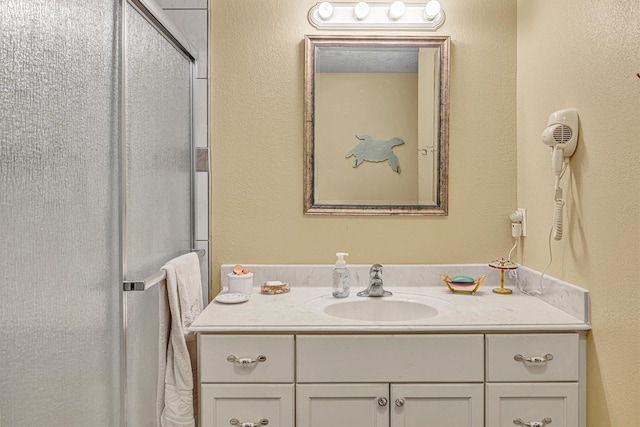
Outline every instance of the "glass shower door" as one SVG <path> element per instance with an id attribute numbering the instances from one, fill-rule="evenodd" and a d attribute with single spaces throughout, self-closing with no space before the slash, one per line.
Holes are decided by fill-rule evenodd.
<path id="1" fill-rule="evenodd" d="M 191 113 L 192 62 L 179 51 L 134 7 L 128 4 L 125 9 L 124 102 L 125 141 L 124 156 L 124 214 L 123 218 L 124 274 L 126 280 L 141 280 L 157 272 L 167 261 L 188 251 L 193 248 L 193 231 Z M 156 427 L 156 390 L 158 365 L 159 349 L 159 308 L 158 285 L 143 292 L 124 292 L 126 356 L 126 401 L 125 406 L 127 425 L 134 427 Z"/>
<path id="2" fill-rule="evenodd" d="M 0 240 L 0 424 L 4 427 L 111 427 L 120 425 L 120 267 L 118 157 L 119 101 L 118 87 L 118 36 L 120 3 L 113 0 L 96 0 L 89 3 L 84 0 L 3 0 L 0 13 Z"/>

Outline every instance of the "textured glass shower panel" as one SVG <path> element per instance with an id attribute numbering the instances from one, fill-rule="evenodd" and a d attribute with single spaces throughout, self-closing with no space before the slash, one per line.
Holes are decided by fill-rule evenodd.
<path id="1" fill-rule="evenodd" d="M 121 280 L 119 233 L 118 140 L 118 52 L 116 43 L 119 21 L 119 3 L 112 0 L 94 0 L 90 4 L 83 0 L 2 0 L 0 10 L 0 218 L 0 269 L 2 277 L 0 284 L 0 424 L 4 427 L 58 426 L 65 427 L 114 427 L 120 423 L 119 284 Z"/>
<path id="2" fill-rule="evenodd" d="M 126 115 L 126 268 L 126 277 L 130 280 L 139 280 L 158 271 L 165 262 L 190 250 L 192 243 L 192 210 L 191 187 L 192 178 L 191 111 L 191 63 L 179 52 L 131 6 L 127 5 L 125 24 L 127 34 L 125 67 Z M 155 410 L 158 360 L 158 286 L 143 292 L 127 292 L 127 422 L 132 427 L 155 426 Z"/>

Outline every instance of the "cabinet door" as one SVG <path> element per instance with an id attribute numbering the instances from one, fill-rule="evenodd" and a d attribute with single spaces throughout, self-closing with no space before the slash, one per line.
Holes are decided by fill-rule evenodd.
<path id="1" fill-rule="evenodd" d="M 391 384 L 391 426 L 396 427 L 411 427 L 425 425 L 436 427 L 484 427 L 484 384 Z"/>
<path id="2" fill-rule="evenodd" d="M 296 411 L 297 427 L 389 427 L 389 384 L 298 384 L 296 388 Z"/>
<path id="3" fill-rule="evenodd" d="M 578 383 L 515 383 L 511 384 L 495 383 L 486 385 L 486 416 L 487 426 L 498 427 L 512 427 L 529 423 L 537 422 L 539 426 L 548 425 L 552 427 L 579 427 L 578 394 Z M 552 421 L 544 421 L 548 418 Z"/>
<path id="4" fill-rule="evenodd" d="M 294 402 L 293 397 L 294 393 L 293 384 L 272 385 L 260 384 L 244 384 L 240 385 L 230 384 L 202 384 L 200 397 L 201 427 L 218 427 L 234 425 L 230 421 L 236 419 L 239 423 L 254 423 L 258 426 L 261 420 L 268 420 L 268 426 L 294 427 Z"/>

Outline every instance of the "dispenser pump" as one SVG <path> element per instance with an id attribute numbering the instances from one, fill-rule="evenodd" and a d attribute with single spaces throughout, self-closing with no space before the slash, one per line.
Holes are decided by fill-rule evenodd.
<path id="1" fill-rule="evenodd" d="M 336 255 L 337 259 L 336 263 L 336 267 L 344 267 L 346 266 L 346 262 L 344 258 L 344 257 L 350 255 L 347 253 L 337 252 Z"/>

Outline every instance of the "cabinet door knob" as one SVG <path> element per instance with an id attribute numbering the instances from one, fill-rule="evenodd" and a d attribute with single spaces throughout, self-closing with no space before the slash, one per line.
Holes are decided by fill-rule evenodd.
<path id="1" fill-rule="evenodd" d="M 551 354 L 545 354 L 544 356 L 540 356 L 526 357 L 521 354 L 517 354 L 515 355 L 514 356 L 514 360 L 519 362 L 523 361 L 535 364 L 541 364 L 553 360 L 553 355 Z"/>
<path id="2" fill-rule="evenodd" d="M 401 398 L 399 398 L 395 400 L 395 405 L 398 407 L 403 407 L 405 403 L 405 400 Z"/>
<path id="3" fill-rule="evenodd" d="M 378 405 L 382 407 L 386 406 L 388 402 L 387 398 L 383 397 L 380 397 L 377 402 L 378 402 Z"/>
<path id="4" fill-rule="evenodd" d="M 526 422 L 524 421 L 520 418 L 516 418 L 513 420 L 513 424 L 518 425 L 520 425 L 526 427 L 544 427 L 552 422 L 552 420 L 550 417 L 546 417 L 541 421 L 534 421 Z"/>
<path id="5" fill-rule="evenodd" d="M 260 362 L 264 362 L 267 360 L 266 356 L 262 355 L 260 355 L 255 358 L 251 358 L 247 357 L 243 358 L 237 358 L 237 357 L 233 355 L 229 355 L 226 360 L 233 363 L 236 363 L 244 367 L 246 367 L 255 363 Z"/>
<path id="6" fill-rule="evenodd" d="M 257 422 L 242 422 L 237 419 L 238 418 L 234 418 L 230 420 L 230 425 L 234 426 L 243 427 L 257 427 L 267 425 L 269 424 L 269 420 L 265 418 L 262 419 Z"/>

